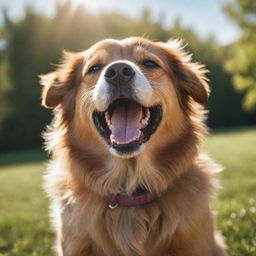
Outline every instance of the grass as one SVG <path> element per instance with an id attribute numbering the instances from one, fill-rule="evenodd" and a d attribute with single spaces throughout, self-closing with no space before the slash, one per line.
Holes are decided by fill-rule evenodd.
<path id="1" fill-rule="evenodd" d="M 239 129 L 232 131 L 222 131 L 218 132 L 208 139 L 207 146 L 209 152 L 211 156 L 225 167 L 224 171 L 220 175 L 220 179 L 222 188 L 214 202 L 215 209 L 218 209 L 218 227 L 224 236 L 229 249 L 229 256 L 256 256 L 256 128 Z"/>
<path id="2" fill-rule="evenodd" d="M 41 179 L 43 171 L 45 167 L 45 154 L 38 150 L 32 151 L 16 152 L 0 155 L 0 256 L 36 256 L 53 255 L 52 248 L 54 237 L 50 229 L 48 215 L 48 202 L 41 188 Z M 222 188 L 214 202 L 214 207 L 217 211 L 218 228 L 224 236 L 229 249 L 228 250 L 230 256 L 256 256 L 256 143 L 256 127 L 251 128 L 239 129 L 233 131 L 227 130 L 218 131 L 207 140 L 207 149 L 210 155 L 225 167 L 224 171 L 218 175 L 221 182 Z M 33 158 L 33 162 L 29 161 Z"/>
<path id="3" fill-rule="evenodd" d="M 37 256 L 50 255 L 52 245 L 53 235 L 50 230 L 47 209 L 48 202 L 41 189 L 41 177 L 43 172 L 44 166 L 41 161 L 38 163 L 23 163 L 18 165 L 2 166 L 0 169 L 0 256 L 29 256 L 27 255 Z"/>

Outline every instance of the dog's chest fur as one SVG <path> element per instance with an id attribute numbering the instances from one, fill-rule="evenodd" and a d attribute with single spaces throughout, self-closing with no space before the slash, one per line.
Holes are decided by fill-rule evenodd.
<path id="1" fill-rule="evenodd" d="M 160 249 L 163 254 L 171 250 L 174 233 L 180 229 L 189 231 L 192 224 L 188 221 L 193 218 L 194 208 L 197 216 L 199 213 L 199 208 L 202 213 L 207 210 L 205 206 L 208 199 L 209 191 L 204 184 L 209 182 L 204 174 L 198 171 L 193 171 L 174 182 L 172 187 L 163 195 L 157 201 L 147 205 L 135 207 L 118 207 L 114 209 L 108 208 L 108 203 L 107 198 L 103 198 L 96 195 L 89 191 L 81 191 L 76 195 L 66 189 L 64 194 L 59 190 L 59 200 L 55 200 L 55 211 L 53 215 L 58 226 L 57 229 L 65 223 L 62 230 L 63 236 L 68 236 L 71 241 L 79 240 L 81 244 L 85 244 L 88 250 L 93 250 L 94 255 L 127 255 L 131 256 L 144 255 L 148 256 L 155 255 L 159 255 Z M 196 182 L 192 182 L 196 187 L 191 186 L 191 178 Z M 55 183 L 54 188 L 58 187 Z M 186 183 L 189 179 L 189 184 Z"/>

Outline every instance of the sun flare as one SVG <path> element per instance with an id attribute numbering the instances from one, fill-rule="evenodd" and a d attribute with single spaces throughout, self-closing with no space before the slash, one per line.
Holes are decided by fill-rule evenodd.
<path id="1" fill-rule="evenodd" d="M 83 5 L 91 11 L 94 12 L 96 12 L 100 10 L 105 3 L 106 5 L 106 1 L 100 0 L 92 0 L 94 1 L 88 0 L 72 0 L 72 2 L 75 8 L 76 7 L 80 5 Z"/>

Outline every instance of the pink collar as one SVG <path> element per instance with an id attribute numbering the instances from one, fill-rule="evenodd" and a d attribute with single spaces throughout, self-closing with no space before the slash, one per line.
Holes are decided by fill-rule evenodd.
<path id="1" fill-rule="evenodd" d="M 121 195 L 117 194 L 118 195 L 110 194 L 110 196 L 108 198 L 109 205 L 107 206 L 112 209 L 118 207 L 118 206 L 127 207 L 137 206 L 147 204 L 153 202 L 156 198 L 157 200 L 157 196 L 148 192 L 149 191 L 145 191 L 144 193 L 137 194 L 129 196 L 125 195 Z"/>

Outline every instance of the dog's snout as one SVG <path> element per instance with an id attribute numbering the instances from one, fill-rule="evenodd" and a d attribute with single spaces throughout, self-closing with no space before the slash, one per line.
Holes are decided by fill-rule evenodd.
<path id="1" fill-rule="evenodd" d="M 107 81 L 108 82 L 113 85 L 119 85 L 126 84 L 134 78 L 135 72 L 131 66 L 125 63 L 115 63 L 108 67 L 105 73 L 105 78 Z"/>

